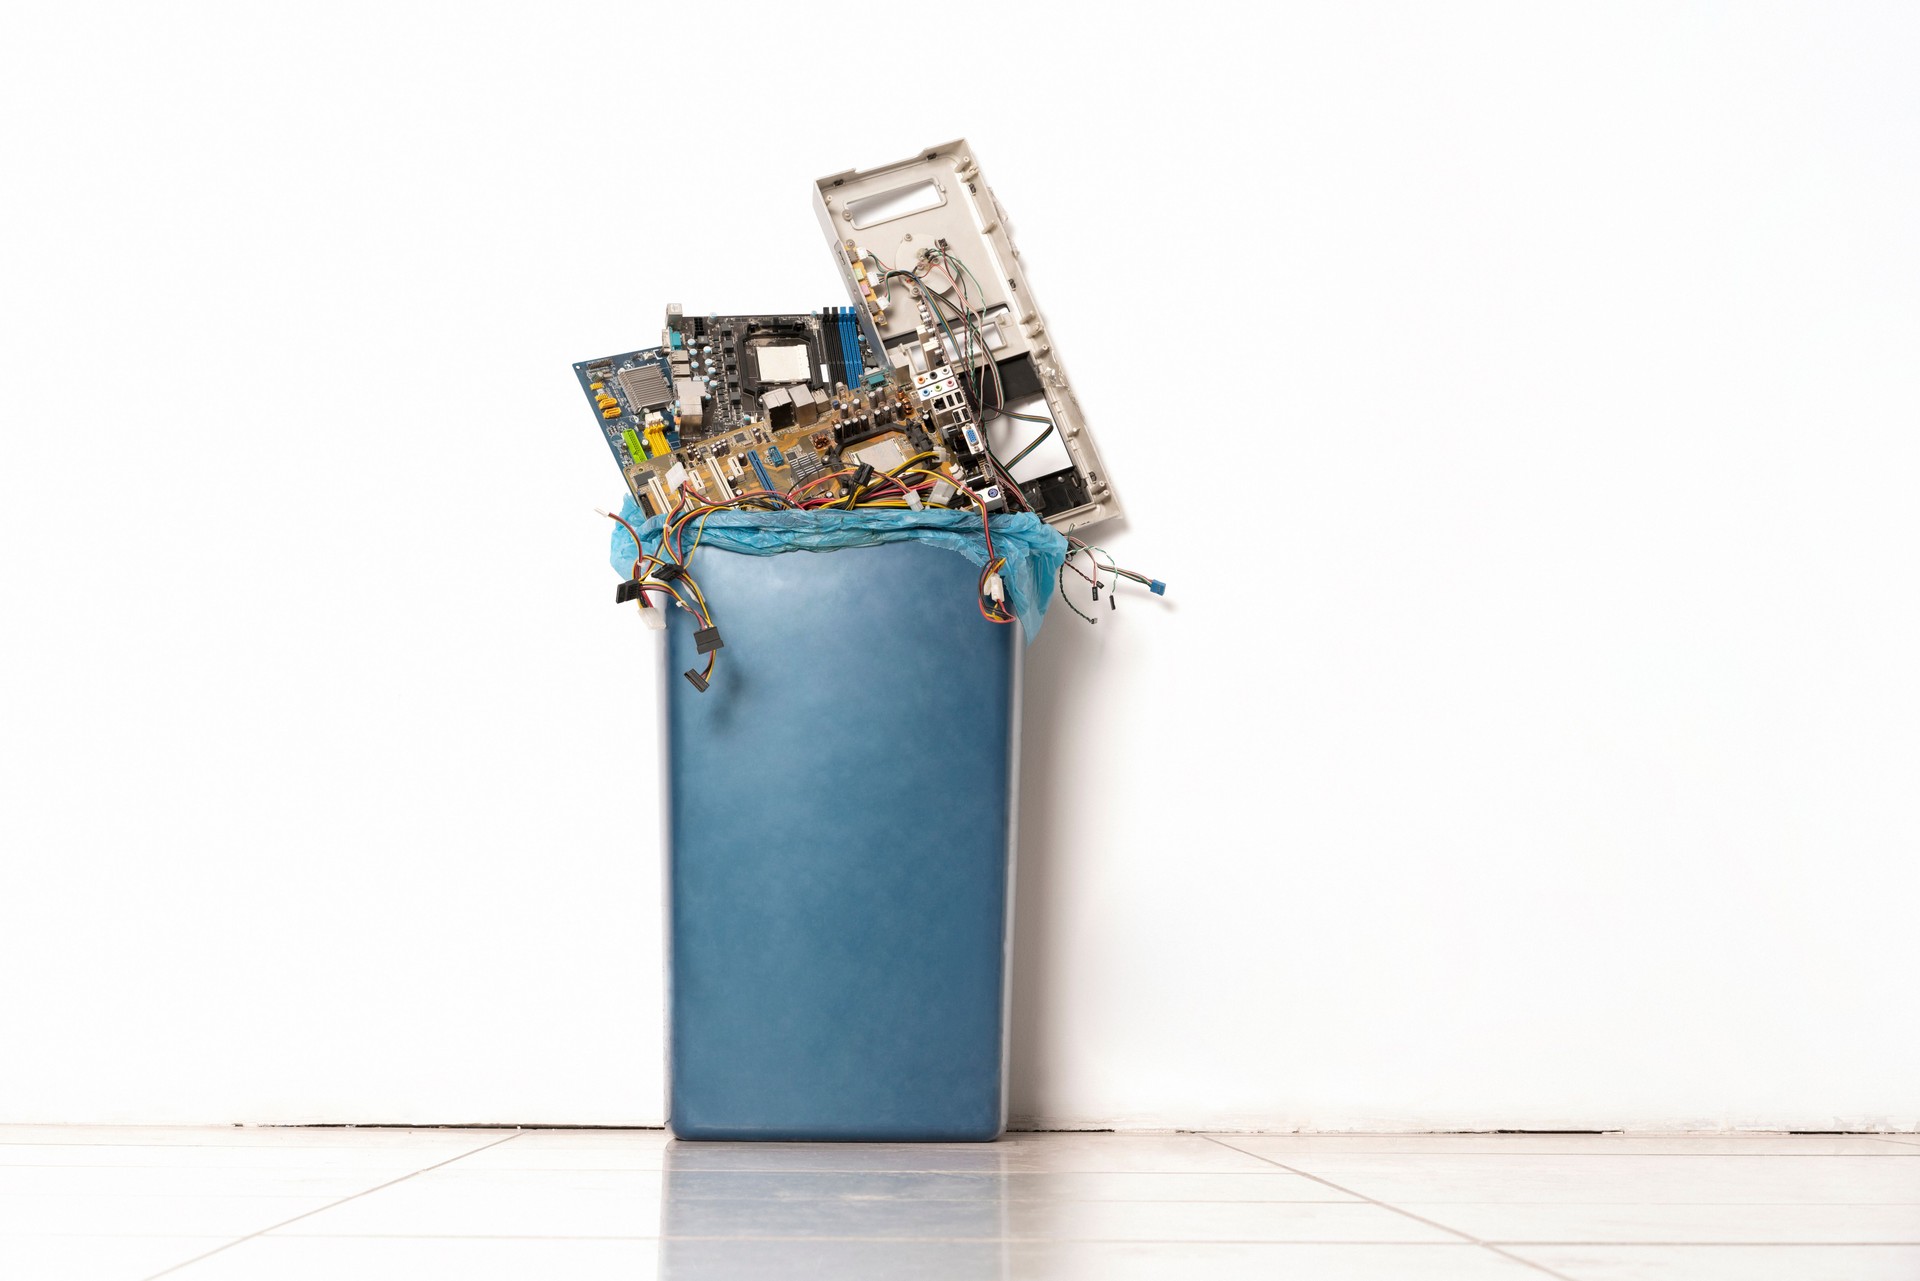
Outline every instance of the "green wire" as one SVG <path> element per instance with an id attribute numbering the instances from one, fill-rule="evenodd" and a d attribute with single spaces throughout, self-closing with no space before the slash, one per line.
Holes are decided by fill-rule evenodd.
<path id="1" fill-rule="evenodd" d="M 1053 434 L 1054 426 L 1050 421 L 1026 415 L 1010 414 L 1006 416 L 1046 422 L 1045 428 L 1037 437 L 1018 453 L 1006 461 L 1003 465 L 1010 473 L 1012 468 L 1030 454 Z"/>
<path id="2" fill-rule="evenodd" d="M 945 250 L 940 250 L 942 258 L 956 264 L 972 283 L 979 294 L 983 309 L 986 302 L 986 293 L 978 280 L 964 262 Z"/>
<path id="3" fill-rule="evenodd" d="M 973 366 L 972 358 L 976 351 L 990 359 L 990 354 L 986 352 L 983 335 L 964 312 L 949 300 L 945 299 L 935 290 L 925 288 L 924 282 L 916 281 L 921 286 L 923 295 L 933 300 L 935 304 L 932 309 L 937 321 L 953 345 L 958 358 L 966 363 L 969 383 L 976 404 L 982 400 L 981 371 Z M 968 327 L 970 345 L 964 351 L 940 311 L 941 304 L 955 309 Z"/>
<path id="4" fill-rule="evenodd" d="M 924 297 L 931 300 L 933 313 L 942 330 L 968 368 L 968 384 L 976 404 L 983 403 L 985 370 L 972 366 L 976 355 L 984 361 L 993 359 L 985 343 L 984 330 L 974 319 L 974 312 L 943 296 L 939 291 L 927 288 L 924 281 L 910 272 L 895 271 L 889 274 L 904 276 L 917 286 Z M 1055 425 L 1051 419 L 1040 416 L 1018 413 L 997 405 L 993 413 L 1019 420 L 1044 424 L 1044 430 L 1004 464 L 995 459 L 996 467 L 1010 475 L 1012 467 L 1026 458 L 1055 432 Z M 939 259 L 954 264 L 972 284 L 984 303 L 986 294 L 978 279 L 963 261 L 943 249 Z M 964 351 L 942 311 L 945 307 L 961 319 L 968 335 L 969 345 Z"/>

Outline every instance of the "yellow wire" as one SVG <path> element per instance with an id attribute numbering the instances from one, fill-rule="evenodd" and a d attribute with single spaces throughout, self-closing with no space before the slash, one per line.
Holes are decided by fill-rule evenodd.
<path id="1" fill-rule="evenodd" d="M 705 521 L 719 508 L 710 508 L 700 515 L 694 543 L 687 553 L 687 560 L 690 564 L 694 550 L 696 551 L 703 536 Z"/>

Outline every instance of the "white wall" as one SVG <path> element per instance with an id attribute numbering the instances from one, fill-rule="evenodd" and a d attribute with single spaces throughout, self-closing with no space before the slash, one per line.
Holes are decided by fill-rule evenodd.
<path id="1" fill-rule="evenodd" d="M 812 177 L 966 133 L 1000 192 L 1131 517 L 1102 541 L 1172 585 L 1165 605 L 1132 593 L 1093 628 L 1058 610 L 1029 656 L 1013 1110 L 1052 1123 L 1280 1127 L 1918 1126 L 1920 655 L 1920 236 L 1920 22 L 1911 6 L 1514 6 L 1463 10 L 1185 5 L 1142 18 L 1013 16 L 1029 55 L 1002 62 L 972 21 L 925 28 L 897 7 L 767 10 L 751 22 L 673 10 L 354 6 L 269 18 L 253 6 L 23 10 L 0 45 L 4 664 L 0 669 L 0 1120 L 659 1122 L 661 1046 L 655 708 L 647 635 L 609 603 L 602 506 L 620 490 L 569 372 L 570 361 L 650 341 L 666 301 L 717 311 L 811 309 L 840 299 L 806 199 Z M 721 49 L 733 81 L 704 94 L 694 48 Z"/>

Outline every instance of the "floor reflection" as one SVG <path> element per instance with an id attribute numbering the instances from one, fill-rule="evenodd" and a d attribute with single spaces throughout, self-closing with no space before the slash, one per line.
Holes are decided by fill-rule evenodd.
<path id="1" fill-rule="evenodd" d="M 902 1276 L 984 1281 L 1008 1277 L 1005 1237 L 1009 1235 L 1006 1149 L 1000 1145 L 674 1143 L 665 1148 L 659 1276 L 670 1281 L 804 1276 L 849 1281 L 895 1281 Z"/>

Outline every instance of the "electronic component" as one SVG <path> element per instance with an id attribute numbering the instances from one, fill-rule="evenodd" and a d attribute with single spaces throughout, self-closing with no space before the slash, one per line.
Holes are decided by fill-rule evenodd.
<path id="1" fill-rule="evenodd" d="M 677 384 L 676 416 L 683 433 L 702 424 L 704 420 L 704 398 L 706 394 L 706 384 L 698 378 L 689 378 Z"/>
<path id="2" fill-rule="evenodd" d="M 808 382 L 810 377 L 809 348 L 803 344 L 762 343 L 749 349 L 755 362 L 757 375 L 762 384 Z"/>
<path id="3" fill-rule="evenodd" d="M 827 351 L 827 363 L 831 381 L 837 385 L 850 386 L 859 382 L 867 363 L 862 352 L 862 335 L 854 308 L 828 308 L 822 314 L 822 325 Z"/>
<path id="4" fill-rule="evenodd" d="M 795 424 L 795 407 L 790 389 L 783 387 L 774 389 L 762 397 L 762 408 L 771 424 L 776 427 L 789 427 Z"/>
<path id="5" fill-rule="evenodd" d="M 656 409 L 669 403 L 674 395 L 666 374 L 657 363 L 650 362 L 619 370 L 617 380 L 629 411 L 637 416 L 643 415 L 647 410 Z"/>
<path id="6" fill-rule="evenodd" d="M 881 472 L 891 472 L 905 465 L 908 457 L 903 447 L 899 436 L 888 436 L 860 446 L 857 451 L 849 451 L 846 456 Z"/>
<path id="7" fill-rule="evenodd" d="M 812 425 L 838 388 L 862 383 L 871 364 L 867 346 L 852 308 L 825 308 L 820 313 L 760 315 L 688 315 L 678 303 L 668 307 L 664 341 L 675 381 L 699 377 L 707 382 L 709 399 L 705 416 L 697 431 L 688 426 L 689 435 L 729 434 L 746 425 L 764 423 L 776 428 Z"/>
<path id="8" fill-rule="evenodd" d="M 831 396 L 826 390 L 795 388 L 790 392 L 794 410 L 793 425 L 803 427 L 810 426 L 817 422 L 822 413 L 831 409 Z"/>
<path id="9" fill-rule="evenodd" d="M 789 455 L 789 467 L 796 481 L 802 483 L 811 481 L 824 474 L 825 469 L 818 454 L 809 449 L 799 449 Z"/>

